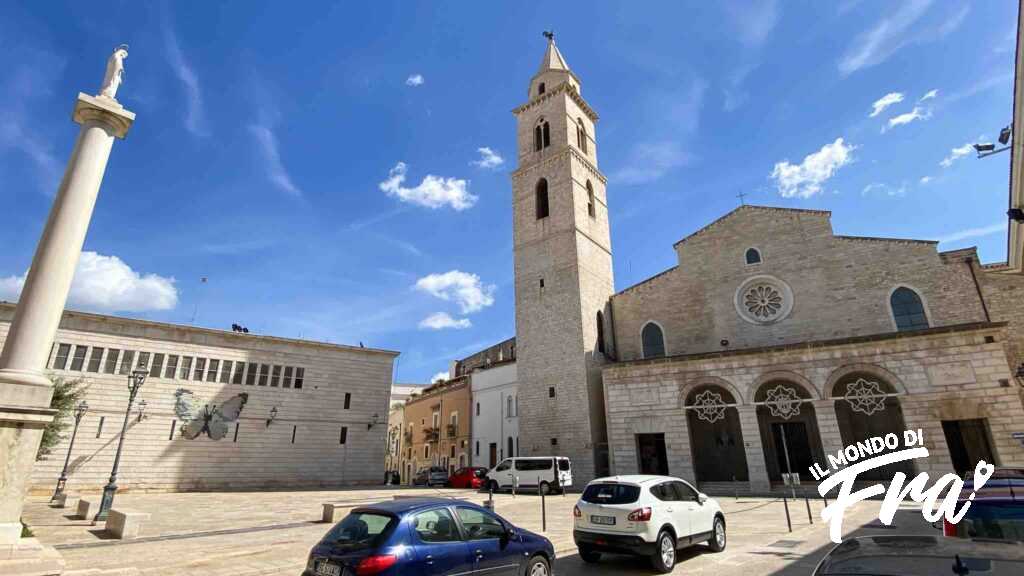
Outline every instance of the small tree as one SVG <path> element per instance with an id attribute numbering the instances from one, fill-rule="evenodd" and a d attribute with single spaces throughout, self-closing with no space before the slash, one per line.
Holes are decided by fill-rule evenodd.
<path id="1" fill-rule="evenodd" d="M 62 377 L 50 375 L 54 388 L 50 408 L 57 410 L 52 421 L 45 426 L 36 457 L 37 460 L 42 460 L 51 453 L 55 446 L 65 437 L 61 434 L 74 423 L 72 414 L 76 405 L 86 396 L 87 388 L 81 379 L 66 380 Z"/>

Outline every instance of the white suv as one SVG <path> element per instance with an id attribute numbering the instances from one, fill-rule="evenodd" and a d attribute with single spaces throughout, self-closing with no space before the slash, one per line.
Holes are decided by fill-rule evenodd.
<path id="1" fill-rule="evenodd" d="M 588 484 L 574 509 L 574 538 L 581 558 L 586 562 L 597 562 L 603 552 L 650 556 L 654 569 L 661 573 L 671 572 L 676 562 L 676 550 L 694 544 L 707 542 L 713 551 L 720 552 L 726 547 L 725 518 L 718 503 L 682 479 L 667 476 L 631 475 L 596 479 Z"/>

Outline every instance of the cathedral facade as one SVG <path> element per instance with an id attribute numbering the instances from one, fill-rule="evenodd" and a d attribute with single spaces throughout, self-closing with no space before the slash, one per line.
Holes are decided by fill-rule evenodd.
<path id="1" fill-rule="evenodd" d="M 981 459 L 1001 465 L 1024 465 L 1023 369 L 1024 277 L 1002 265 L 982 265 L 973 249 L 939 252 L 933 241 L 835 235 L 827 211 L 742 206 L 675 244 L 678 265 L 634 286 L 615 293 L 604 177 L 597 167 L 595 113 L 581 96 L 580 83 L 550 39 L 541 68 L 531 81 L 528 102 L 514 110 L 518 124 L 518 167 L 513 173 L 514 230 L 521 455 L 569 455 L 579 482 L 610 473 L 658 473 L 682 476 L 704 486 L 761 492 L 794 477 L 810 482 L 809 466 L 859 440 L 920 428 L 931 457 L 873 472 L 881 479 L 897 471 L 964 472 Z"/>

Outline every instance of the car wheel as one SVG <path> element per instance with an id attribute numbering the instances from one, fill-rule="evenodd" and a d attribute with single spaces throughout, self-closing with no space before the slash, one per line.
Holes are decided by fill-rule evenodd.
<path id="1" fill-rule="evenodd" d="M 601 557 L 601 553 L 593 550 L 588 547 L 583 546 L 579 546 L 578 550 L 580 558 L 586 563 L 597 563 Z"/>
<path id="2" fill-rule="evenodd" d="M 724 550 L 727 542 L 725 524 L 721 517 L 716 517 L 713 526 L 712 535 L 708 542 L 712 551 L 716 552 L 720 552 Z"/>
<path id="3" fill-rule="evenodd" d="M 525 576 L 550 576 L 550 571 L 547 560 L 543 557 L 538 555 L 531 558 L 526 567 Z"/>
<path id="4" fill-rule="evenodd" d="M 547 496 L 551 491 L 550 486 L 547 482 L 541 482 L 540 486 L 539 487 L 540 494 Z"/>
<path id="5" fill-rule="evenodd" d="M 675 539 L 670 532 L 663 531 L 658 534 L 655 551 L 651 558 L 652 567 L 659 573 L 664 574 L 671 572 L 674 567 L 676 559 L 676 544 Z"/>

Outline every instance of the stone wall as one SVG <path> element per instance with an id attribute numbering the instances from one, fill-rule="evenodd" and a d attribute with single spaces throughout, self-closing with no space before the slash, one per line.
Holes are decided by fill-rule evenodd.
<path id="1" fill-rule="evenodd" d="M 930 326 L 944 326 L 986 320 L 968 266 L 959 258 L 943 258 L 936 250 L 934 242 L 837 236 L 832 233 L 829 212 L 743 206 L 676 244 L 678 266 L 615 295 L 612 300 L 616 346 L 619 360 L 641 359 L 640 332 L 645 323 L 653 320 L 663 327 L 668 355 L 699 353 L 891 332 L 896 330 L 888 300 L 893 290 L 902 285 L 914 289 L 923 300 Z M 768 325 L 752 325 L 737 313 L 735 301 L 738 287 L 753 276 L 771 276 L 791 287 L 793 306 L 788 317 Z M 747 265 L 744 256 L 747 248 L 757 248 L 763 261 Z"/>
<path id="2" fill-rule="evenodd" d="M 50 370 L 54 375 L 67 379 L 81 379 L 88 387 L 87 401 L 91 409 L 81 423 L 71 458 L 68 489 L 75 491 L 99 490 L 108 480 L 127 404 L 127 376 L 88 369 L 88 358 L 94 347 L 123 350 L 143 352 L 279 366 L 304 367 L 303 389 L 273 386 L 272 372 L 265 385 L 209 382 L 177 375 L 148 377 L 137 398 L 123 450 L 118 485 L 123 490 L 206 490 L 339 485 L 382 482 L 393 352 L 236 333 L 66 311 L 47 366 L 52 368 L 60 343 L 90 347 L 82 370 Z M 236 424 L 230 422 L 228 436 L 216 442 L 205 435 L 189 441 L 178 432 L 183 420 L 175 411 L 176 391 L 183 388 L 192 391 L 200 406 L 210 403 L 220 404 L 243 391 L 249 397 Z M 69 427 L 64 441 L 33 468 L 32 487 L 34 491 L 51 491 L 62 468 L 71 431 Z M 5 339 L 14 307 L 0 304 L 0 344 Z M 138 420 L 137 403 L 146 399 L 145 419 Z M 265 425 L 272 407 L 279 409 L 277 419 L 269 426 Z M 367 431 L 367 425 L 376 413 L 380 423 Z M 347 428 L 346 443 L 340 444 L 342 427 Z M 344 408 L 345 394 L 350 394 L 349 409 Z"/>
<path id="3" fill-rule="evenodd" d="M 854 371 L 872 374 L 896 388 L 907 429 L 922 428 L 931 457 L 915 463 L 917 470 L 943 474 L 951 470 L 951 461 L 940 421 L 986 417 L 998 465 L 1024 466 L 1024 448 L 1010 433 L 1024 430 L 1024 410 L 1008 365 L 1004 345 L 1007 333 L 1003 324 L 976 324 L 928 330 L 922 333 L 844 339 L 755 350 L 625 362 L 604 369 L 609 435 L 613 456 L 613 473 L 620 474 L 637 473 L 636 433 L 665 433 L 670 473 L 691 479 L 695 478 L 690 443 L 708 440 L 689 437 L 684 400 L 689 391 L 702 384 L 718 384 L 736 396 L 751 485 L 756 491 L 768 488 L 768 478 L 753 396 L 760 383 L 782 378 L 806 387 L 810 393 L 825 454 L 834 453 L 842 447 L 830 386 L 841 376 Z"/>

